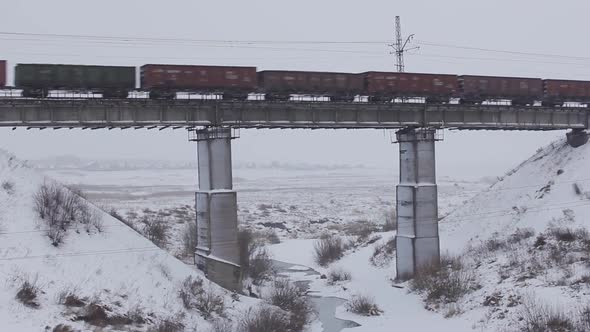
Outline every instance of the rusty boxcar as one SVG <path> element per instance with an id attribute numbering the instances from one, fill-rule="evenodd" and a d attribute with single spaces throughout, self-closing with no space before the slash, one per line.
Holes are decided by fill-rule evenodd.
<path id="1" fill-rule="evenodd" d="M 537 78 L 502 77 L 464 75 L 459 77 L 459 82 L 462 93 L 461 101 L 465 103 L 480 103 L 486 100 L 493 99 L 506 99 L 511 100 L 513 105 L 522 105 L 531 104 L 536 100 L 541 100 L 543 96 L 543 84 L 541 79 Z"/>
<path id="2" fill-rule="evenodd" d="M 330 97 L 332 101 L 352 101 L 355 97 L 363 92 L 363 76 L 359 74 L 327 72 L 289 71 L 266 70 L 258 72 L 258 81 L 259 87 L 265 94 L 267 100 L 288 100 L 291 94 L 299 94 Z"/>
<path id="3" fill-rule="evenodd" d="M 372 101 L 387 101 L 397 97 L 424 97 L 427 102 L 448 102 L 449 98 L 458 96 L 458 75 L 436 74 L 408 73 L 388 72 L 364 72 L 365 80 L 365 89 L 367 93 Z"/>
<path id="4" fill-rule="evenodd" d="M 7 74 L 6 65 L 6 61 L 4 60 L 0 60 L 0 87 L 5 87 L 6 85 L 6 78 Z"/>
<path id="5" fill-rule="evenodd" d="M 553 106 L 561 104 L 567 101 L 576 102 L 581 102 L 590 103 L 590 81 L 561 80 L 547 79 L 543 81 L 544 96 L 543 104 L 547 106 Z"/>
<path id="6" fill-rule="evenodd" d="M 141 67 L 141 89 L 150 90 L 150 98 L 173 98 L 178 91 L 182 91 L 208 93 L 222 93 L 224 98 L 233 99 L 247 99 L 248 93 L 255 91 L 257 86 L 256 77 L 256 67 L 218 66 L 194 65 L 172 65 L 148 64 Z"/>
<path id="7" fill-rule="evenodd" d="M 45 64 L 18 64 L 15 68 L 15 86 L 23 89 L 23 97 L 43 97 L 47 96 L 49 90 L 56 90 L 61 89 L 65 90 L 90 91 L 102 93 L 104 98 L 126 98 L 129 91 L 135 89 L 135 75 L 136 71 L 135 67 L 107 66 L 79 65 Z"/>

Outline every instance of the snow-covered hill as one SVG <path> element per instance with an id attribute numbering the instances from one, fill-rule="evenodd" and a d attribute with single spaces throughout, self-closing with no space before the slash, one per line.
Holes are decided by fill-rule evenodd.
<path id="1" fill-rule="evenodd" d="M 506 235 L 512 233 L 519 228 L 532 228 L 537 232 L 545 231 L 552 224 L 564 224 L 570 227 L 584 226 L 590 228 L 590 143 L 578 148 L 571 148 L 563 139 L 555 142 L 539 150 L 530 158 L 511 171 L 485 191 L 475 196 L 440 222 L 441 244 L 443 250 L 462 251 L 469 242 L 488 239 L 498 233 Z"/>
<path id="2" fill-rule="evenodd" d="M 118 221 L 103 212 L 101 231 L 96 230 L 88 232 L 82 227 L 72 226 L 65 238 L 64 243 L 58 247 L 53 246 L 47 235 L 47 227 L 35 212 L 33 196 L 46 179 L 5 152 L 0 151 L 0 236 L 0 331 L 50 331 L 60 324 L 68 325 L 77 330 L 92 330 L 96 328 L 84 321 L 84 314 L 96 309 L 94 314 L 100 316 L 102 309 L 117 324 L 123 324 L 127 330 L 144 331 L 164 321 L 183 324 L 188 331 L 198 325 L 202 331 L 209 325 L 197 311 L 185 309 L 179 297 L 179 287 L 188 276 L 203 277 L 201 273 L 193 270 Z M 206 283 L 204 287 L 224 297 L 228 316 L 244 311 L 255 302 L 245 297 L 235 302 L 227 292 L 215 285 Z M 16 295 L 25 281 L 29 281 L 40 291 L 29 307 L 16 300 Z M 84 303 L 68 305 L 59 304 L 67 294 L 72 294 Z M 104 330 L 111 330 L 108 325 Z"/>
<path id="3" fill-rule="evenodd" d="M 539 150 L 530 158 L 508 173 L 496 183 L 442 220 L 440 224 L 442 251 L 460 255 L 466 267 L 460 273 L 469 273 L 474 286 L 457 304 L 457 308 L 472 318 L 478 327 L 487 330 L 520 331 L 590 331 L 590 234 L 590 144 L 575 148 L 570 147 L 564 139 L 555 142 Z M 554 318 L 555 322 L 543 321 Z"/>

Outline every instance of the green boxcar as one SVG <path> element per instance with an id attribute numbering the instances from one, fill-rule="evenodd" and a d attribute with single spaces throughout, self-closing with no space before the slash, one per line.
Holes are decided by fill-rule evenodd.
<path id="1" fill-rule="evenodd" d="M 136 67 L 106 66 L 66 65 L 44 64 L 18 64 L 15 68 L 15 87 L 23 89 L 23 96 L 28 97 L 46 97 L 49 90 L 65 90 L 88 91 L 103 93 L 103 97 L 127 97 L 129 90 L 135 89 L 136 71 Z"/>

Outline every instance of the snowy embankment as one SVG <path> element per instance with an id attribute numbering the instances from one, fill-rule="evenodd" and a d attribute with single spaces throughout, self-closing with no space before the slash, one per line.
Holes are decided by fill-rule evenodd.
<path id="1" fill-rule="evenodd" d="M 360 317 L 347 312 L 345 306 L 338 307 L 337 317 L 354 320 L 362 325 L 354 331 L 390 331 L 393 325 L 400 330 L 425 331 L 435 329 L 439 331 L 588 331 L 590 327 L 590 239 L 590 175 L 590 144 L 574 149 L 563 140 L 545 147 L 513 170 L 488 189 L 478 194 L 440 222 L 441 248 L 446 257 L 441 271 L 432 273 L 426 278 L 397 285 L 391 281 L 395 273 L 395 259 L 388 266 L 376 267 L 369 262 L 375 248 L 394 234 L 381 232 L 381 241 L 348 251 L 345 257 L 325 268 L 318 267 L 313 258 L 314 240 L 290 240 L 272 247 L 273 256 L 284 261 L 309 266 L 323 273 L 340 268 L 350 272 L 351 280 L 330 285 L 327 281 L 317 277 L 293 276 L 302 279 L 311 279 L 311 290 L 329 296 L 336 296 L 347 299 L 358 293 L 370 295 L 384 312 L 380 317 Z"/>
<path id="2" fill-rule="evenodd" d="M 91 303 L 101 306 L 109 317 L 118 317 L 110 323 L 121 324 L 138 331 L 148 330 L 164 321 L 183 324 L 188 331 L 197 326 L 201 332 L 210 325 L 197 310 L 186 310 L 178 296 L 180 284 L 188 277 L 203 277 L 201 273 L 187 266 L 117 220 L 101 212 L 102 226 L 100 230 L 89 231 L 80 225 L 70 227 L 62 245 L 54 247 L 47 235 L 47 227 L 35 211 L 33 196 L 47 179 L 0 150 L 0 237 L 0 331 L 36 331 L 51 330 L 59 324 L 68 325 L 75 329 L 89 330 L 95 328 L 84 321 L 89 319 L 83 312 L 92 311 Z M 205 286 L 224 297 L 228 317 L 234 316 L 255 304 L 255 300 L 243 298 L 235 302 L 227 292 L 212 284 L 205 282 Z M 37 297 L 26 306 L 17 300 L 16 296 L 24 281 L 28 281 L 38 289 Z M 58 304 L 64 301 L 63 294 L 73 294 L 83 303 Z M 109 324 L 109 319 L 97 316 L 99 325 Z M 99 316 L 102 312 L 93 312 Z"/>

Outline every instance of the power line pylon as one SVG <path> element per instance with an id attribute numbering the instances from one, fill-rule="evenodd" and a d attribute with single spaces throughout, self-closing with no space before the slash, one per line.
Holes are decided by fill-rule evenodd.
<path id="1" fill-rule="evenodd" d="M 402 38 L 400 16 L 396 16 L 395 19 L 396 38 L 395 43 L 390 45 L 395 51 L 391 53 L 396 55 L 396 67 L 398 72 L 404 72 L 405 67 L 404 62 L 404 53 L 410 50 L 419 49 L 419 46 L 408 48 L 406 48 L 413 38 L 414 34 L 409 35 L 404 42 Z"/>

